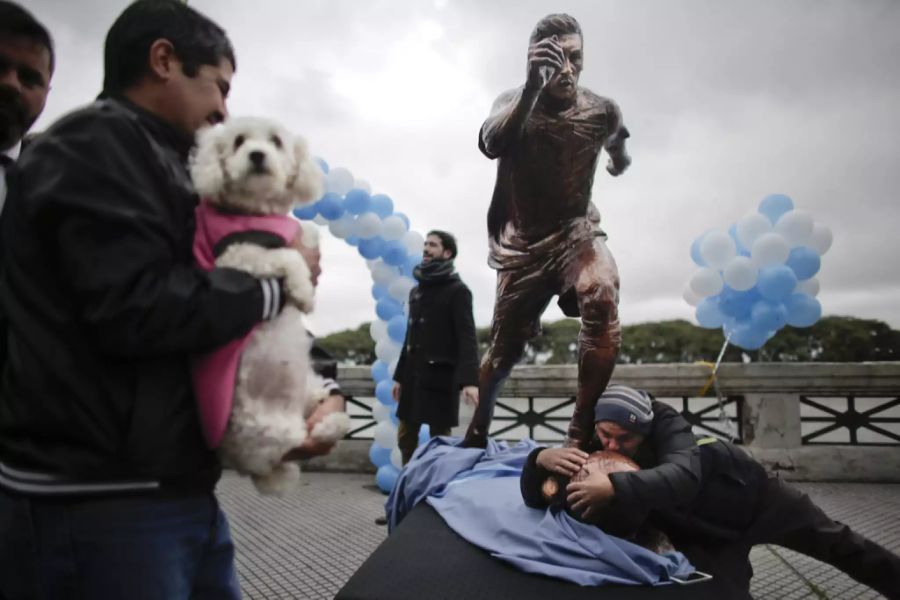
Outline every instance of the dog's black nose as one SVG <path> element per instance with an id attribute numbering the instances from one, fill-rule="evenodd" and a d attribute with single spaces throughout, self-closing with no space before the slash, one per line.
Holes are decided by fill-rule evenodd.
<path id="1" fill-rule="evenodd" d="M 256 150 L 249 153 L 249 158 L 255 167 L 259 167 L 263 165 L 265 161 L 265 153 L 261 151 Z"/>

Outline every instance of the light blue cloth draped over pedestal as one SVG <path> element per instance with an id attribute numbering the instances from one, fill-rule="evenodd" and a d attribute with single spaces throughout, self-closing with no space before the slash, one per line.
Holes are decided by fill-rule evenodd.
<path id="1" fill-rule="evenodd" d="M 486 449 L 461 448 L 461 438 L 439 436 L 417 449 L 412 461 L 405 467 L 385 505 L 390 532 L 422 499 L 430 503 L 452 529 L 469 542 L 524 571 L 559 578 L 586 586 L 601 585 L 610 583 L 656 585 L 669 583 L 672 576 L 684 577 L 695 570 L 679 551 L 661 555 L 619 538 L 608 535 L 598 528 L 575 520 L 563 511 L 532 509 L 524 505 L 519 488 L 519 478 L 528 455 L 537 445 L 529 439 L 512 446 L 490 439 Z"/>

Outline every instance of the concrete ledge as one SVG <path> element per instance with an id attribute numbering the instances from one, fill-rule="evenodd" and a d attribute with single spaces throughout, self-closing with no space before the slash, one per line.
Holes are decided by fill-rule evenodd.
<path id="1" fill-rule="evenodd" d="M 765 449 L 751 446 L 744 447 L 771 472 L 775 473 L 787 480 L 802 481 L 878 482 L 891 483 L 900 483 L 900 454 L 896 447 L 842 446 L 820 445 L 787 449 L 769 448 Z"/>

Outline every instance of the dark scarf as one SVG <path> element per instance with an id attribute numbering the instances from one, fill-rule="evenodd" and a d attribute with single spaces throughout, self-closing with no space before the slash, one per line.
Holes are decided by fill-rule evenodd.
<path id="1" fill-rule="evenodd" d="M 443 282 L 451 279 L 458 278 L 454 269 L 454 263 L 452 259 L 446 260 L 432 259 L 427 263 L 423 263 L 415 267 L 413 271 L 414 278 L 421 284 L 433 284 Z"/>

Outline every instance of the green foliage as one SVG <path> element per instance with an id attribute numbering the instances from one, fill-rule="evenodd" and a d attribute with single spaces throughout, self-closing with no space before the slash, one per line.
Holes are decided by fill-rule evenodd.
<path id="1" fill-rule="evenodd" d="M 823 318 L 812 327 L 801 329 L 785 327 L 759 351 L 751 352 L 729 345 L 723 358 L 725 362 L 760 361 L 789 362 L 852 362 L 900 360 L 900 333 L 881 321 L 834 316 Z M 688 363 L 702 360 L 715 361 L 725 340 L 721 330 L 706 330 L 683 320 L 672 320 L 623 326 L 623 341 L 618 362 L 625 364 L 671 363 Z M 575 318 L 542 324 L 542 332 L 528 344 L 523 364 L 573 364 L 577 362 L 577 347 L 580 322 Z M 345 330 L 320 339 L 319 344 L 343 363 L 369 364 L 375 360 L 373 342 L 369 336 L 369 323 L 354 330 Z M 490 327 L 477 329 L 478 348 L 483 355 L 489 340 Z"/>
<path id="2" fill-rule="evenodd" d="M 343 330 L 321 338 L 317 338 L 316 342 L 323 349 L 333 356 L 338 363 L 347 364 L 371 364 L 376 360 L 375 353 L 375 344 L 369 333 L 370 323 L 366 322 L 355 329 Z"/>

